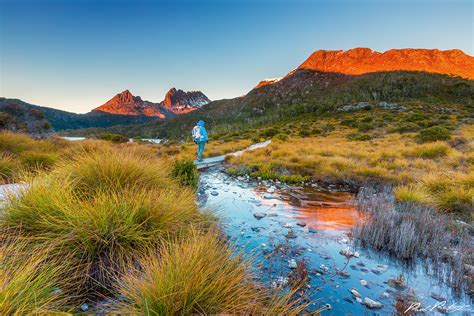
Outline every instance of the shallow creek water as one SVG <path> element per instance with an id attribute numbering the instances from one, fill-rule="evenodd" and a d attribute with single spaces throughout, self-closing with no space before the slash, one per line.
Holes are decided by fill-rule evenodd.
<path id="1" fill-rule="evenodd" d="M 249 179 L 245 177 L 233 177 L 226 174 L 220 165 L 202 172 L 198 194 L 200 207 L 213 210 L 220 220 L 223 231 L 228 235 L 238 249 L 242 249 L 244 255 L 254 259 L 254 267 L 260 280 L 274 287 L 286 283 L 293 261 L 303 261 L 309 273 L 310 298 L 312 302 L 311 308 L 316 309 L 328 303 L 332 307 L 322 315 L 338 315 L 391 314 L 396 312 L 394 305 L 396 297 L 400 294 L 415 293 L 424 307 L 433 307 L 427 314 L 437 313 L 436 304 L 441 305 L 440 297 L 446 298 L 446 306 L 455 304 L 450 310 L 450 315 L 466 315 L 471 308 L 468 297 L 455 297 L 449 288 L 440 284 L 420 263 L 409 267 L 385 254 L 367 249 L 355 249 L 353 242 L 349 237 L 350 228 L 359 220 L 365 220 L 364 215 L 356 211 L 353 201 L 354 195 L 335 186 L 325 187 L 300 187 Z M 350 293 L 350 289 L 356 289 L 363 300 L 367 297 L 383 304 L 382 309 L 370 310 Z M 407 288 L 398 289 L 389 285 L 387 281 L 398 277 L 402 272 Z M 349 247 L 357 252 L 358 258 L 354 257 L 348 259 L 339 252 Z M 275 251 L 276 247 L 282 251 Z"/>

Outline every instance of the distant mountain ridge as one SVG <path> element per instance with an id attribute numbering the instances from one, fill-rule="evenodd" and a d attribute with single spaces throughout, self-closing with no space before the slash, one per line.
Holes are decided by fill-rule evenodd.
<path id="1" fill-rule="evenodd" d="M 162 119 L 173 116 L 177 114 L 187 113 L 195 110 L 210 102 L 210 99 L 200 91 L 194 91 L 186 92 L 182 90 L 178 90 L 173 87 L 167 93 L 163 101 L 156 103 L 142 100 L 140 96 L 134 96 L 128 89 L 116 95 L 104 104 L 92 110 L 92 112 L 103 112 L 111 114 L 132 115 L 141 115 L 153 117 L 157 117 Z"/>
<path id="2" fill-rule="evenodd" d="M 454 75 L 469 79 L 474 79 L 474 58 L 457 49 L 449 50 L 427 49 L 392 49 L 382 53 L 366 48 L 356 48 L 345 51 L 343 50 L 319 50 L 315 52 L 297 68 L 323 72 L 333 72 L 353 75 L 357 75 L 374 72 L 391 71 L 418 71 Z"/>

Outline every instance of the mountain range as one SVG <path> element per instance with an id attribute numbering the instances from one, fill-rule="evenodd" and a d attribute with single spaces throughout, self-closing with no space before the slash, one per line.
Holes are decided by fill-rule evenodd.
<path id="1" fill-rule="evenodd" d="M 178 90 L 173 87 L 167 92 L 163 101 L 156 103 L 142 100 L 140 96 L 134 96 L 128 89 L 116 95 L 104 104 L 92 110 L 92 112 L 104 112 L 112 114 L 131 115 L 141 115 L 161 118 L 163 119 L 178 114 L 187 113 L 198 109 L 211 101 L 209 99 L 205 94 L 200 91 L 194 91 L 186 92 L 182 90 Z"/>
<path id="2" fill-rule="evenodd" d="M 7 105 L 13 102 L 18 105 L 29 107 L 44 113 L 45 117 L 55 130 L 97 127 L 105 127 L 135 136 L 139 136 L 150 131 L 151 136 L 165 137 L 179 135 L 182 129 L 188 129 L 199 119 L 205 119 L 215 124 L 233 125 L 256 123 L 309 112 L 320 113 L 333 110 L 342 105 L 354 102 L 405 101 L 431 98 L 453 100 L 474 105 L 474 57 L 457 50 L 417 49 L 393 49 L 382 53 L 366 48 L 356 48 L 345 51 L 339 50 L 335 51 L 321 50 L 316 51 L 299 66 L 282 78 L 265 79 L 244 96 L 231 99 L 211 101 L 200 91 L 187 92 L 173 88 L 168 91 L 163 100 L 157 103 L 146 101 L 126 90 L 116 95 L 104 104 L 85 114 L 76 114 L 27 104 L 19 100 L 0 98 L 0 112 Z M 136 125 L 131 128 L 110 127 L 115 125 Z"/>
<path id="3" fill-rule="evenodd" d="M 140 96 L 135 96 L 128 90 L 119 93 L 102 105 L 85 114 L 78 114 L 46 107 L 30 104 L 19 99 L 0 98 L 0 128 L 27 132 L 33 134 L 41 134 L 48 133 L 53 130 L 57 131 L 71 129 L 71 130 L 95 127 L 100 127 L 104 128 L 117 125 L 124 125 L 137 124 L 169 118 L 180 114 L 187 113 L 198 109 L 211 101 L 201 91 L 186 92 L 172 87 L 167 93 L 163 101 L 156 103 L 142 100 Z"/>

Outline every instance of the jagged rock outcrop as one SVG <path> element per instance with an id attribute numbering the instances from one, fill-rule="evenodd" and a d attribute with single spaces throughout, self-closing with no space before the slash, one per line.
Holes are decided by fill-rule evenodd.
<path id="1" fill-rule="evenodd" d="M 200 91 L 192 91 L 186 92 L 182 90 L 178 90 L 174 87 L 169 90 L 165 96 L 165 98 L 162 102 L 163 106 L 175 113 L 186 113 L 197 109 L 210 102 L 210 99 Z"/>
<path id="2" fill-rule="evenodd" d="M 135 96 L 128 90 L 126 90 L 121 93 L 119 93 L 112 98 L 104 104 L 92 110 L 93 111 L 99 111 L 113 114 L 132 115 L 137 115 L 152 116 L 162 118 L 168 117 L 167 112 L 160 104 L 142 100 L 140 96 Z"/>
<path id="3" fill-rule="evenodd" d="M 173 88 L 166 93 L 164 101 L 157 103 L 142 100 L 140 96 L 134 96 L 128 89 L 116 95 L 103 105 L 92 110 L 94 113 L 98 111 L 112 114 L 133 115 L 154 116 L 152 117 L 166 118 L 178 114 L 186 113 L 197 109 L 211 101 L 200 91 L 193 91 L 187 92 Z"/>

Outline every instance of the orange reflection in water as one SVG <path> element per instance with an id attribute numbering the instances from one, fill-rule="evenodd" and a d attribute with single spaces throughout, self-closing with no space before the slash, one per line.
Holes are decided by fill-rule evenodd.
<path id="1" fill-rule="evenodd" d="M 297 211 L 292 217 L 297 219 L 302 222 L 305 222 L 307 227 L 319 230 L 329 230 L 346 231 L 350 229 L 357 221 L 364 220 L 364 215 L 356 210 L 352 202 L 354 195 L 347 192 L 340 192 L 318 191 L 310 189 L 300 189 L 287 192 L 278 192 L 282 197 L 283 203 L 285 208 L 290 208 Z"/>

